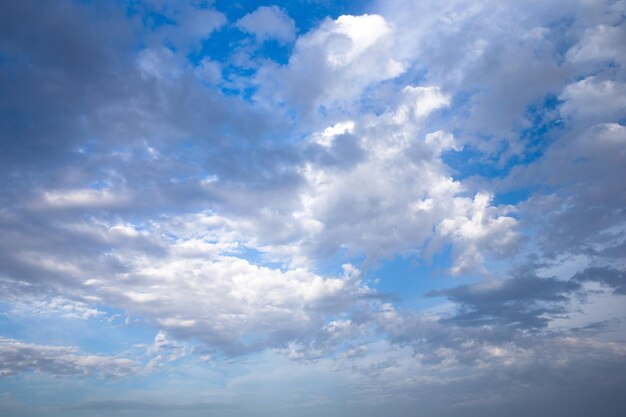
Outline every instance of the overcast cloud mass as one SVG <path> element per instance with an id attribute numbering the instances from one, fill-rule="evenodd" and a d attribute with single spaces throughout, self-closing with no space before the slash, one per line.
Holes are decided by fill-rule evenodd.
<path id="1" fill-rule="evenodd" d="M 626 412 L 626 6 L 625 0 L 329 1 L 115 0 L 1 1 L 0 6 L 0 416 L 83 416 L 366 417 L 625 416 Z"/>

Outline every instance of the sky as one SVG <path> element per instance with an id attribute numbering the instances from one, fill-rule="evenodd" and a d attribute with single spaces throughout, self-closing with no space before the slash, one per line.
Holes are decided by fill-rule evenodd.
<path id="1" fill-rule="evenodd" d="M 0 2 L 0 416 L 21 417 L 209 417 L 366 417 L 625 416 L 626 408 L 626 0 L 387 0 L 343 1 L 25 0 Z"/>

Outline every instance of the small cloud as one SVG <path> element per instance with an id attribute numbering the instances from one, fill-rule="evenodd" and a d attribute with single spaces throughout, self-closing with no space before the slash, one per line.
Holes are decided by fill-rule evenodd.
<path id="1" fill-rule="evenodd" d="M 276 40 L 282 43 L 287 43 L 293 41 L 296 35 L 296 29 L 295 22 L 281 9 L 276 6 L 261 6 L 253 12 L 246 15 L 236 22 L 236 26 L 243 31 L 252 34 L 261 42 L 272 39 Z"/>

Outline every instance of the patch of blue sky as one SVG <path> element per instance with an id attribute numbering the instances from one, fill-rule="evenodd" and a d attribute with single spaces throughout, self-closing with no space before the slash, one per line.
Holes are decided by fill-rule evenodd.
<path id="1" fill-rule="evenodd" d="M 226 255 L 231 255 L 245 260 L 252 264 L 272 269 L 287 270 L 288 268 L 286 264 L 282 262 L 271 259 L 267 254 L 254 248 L 240 245 L 235 250 L 228 252 L 223 253 Z"/>
<path id="2" fill-rule="evenodd" d="M 452 248 L 448 245 L 439 251 L 433 254 L 429 260 L 413 255 L 400 255 L 385 261 L 367 271 L 365 277 L 368 282 L 376 282 L 373 286 L 378 292 L 393 299 L 395 304 L 410 308 L 421 310 L 429 308 L 441 301 L 423 297 L 429 291 L 457 286 L 461 284 L 474 282 L 480 278 L 470 274 L 452 277 L 448 271 L 452 264 Z"/>
<path id="3" fill-rule="evenodd" d="M 536 192 L 540 189 L 534 186 L 530 187 L 519 188 L 511 191 L 495 193 L 492 202 L 492 204 L 496 206 L 501 205 L 515 205 L 521 202 L 525 201 Z M 510 213 L 509 216 L 512 217 L 516 217 L 516 213 Z"/>
<path id="4" fill-rule="evenodd" d="M 22 339 L 24 327 L 17 323 L 12 312 L 12 305 L 6 301 L 0 303 L 0 336 L 4 337 Z"/>
<path id="5" fill-rule="evenodd" d="M 428 291 L 456 286 L 463 283 L 471 283 L 478 280 L 479 276 L 471 274 L 452 277 L 448 271 L 453 265 L 451 245 L 446 245 L 427 259 L 417 254 L 411 254 L 397 255 L 391 258 L 382 259 L 372 262 L 361 255 L 352 255 L 345 249 L 339 249 L 334 254 L 317 260 L 314 266 L 314 272 L 323 276 L 342 276 L 342 264 L 350 264 L 361 269 L 363 281 L 377 292 L 382 300 L 388 299 L 403 306 L 421 309 L 440 303 L 440 301 L 422 297 Z"/>
<path id="6" fill-rule="evenodd" d="M 247 54 L 251 62 L 258 62 L 270 60 L 283 65 L 287 63 L 292 51 L 293 43 L 282 43 L 272 39 L 268 39 L 263 41 L 256 41 L 253 35 L 244 32 L 232 25 L 228 25 L 213 33 L 211 36 L 203 40 L 201 48 L 191 51 L 188 55 L 188 59 L 195 65 L 199 64 L 203 59 L 207 58 L 227 65 L 225 70 L 241 76 L 249 76 L 255 73 L 255 68 L 246 66 L 237 65 L 233 65 L 232 60 L 234 55 L 241 53 Z"/>
<path id="7" fill-rule="evenodd" d="M 59 312 L 37 313 L 32 314 L 27 312 L 16 314 L 12 310 L 12 306 L 5 303 L 0 308 L 0 327 L 2 331 L 2 336 L 21 340 L 26 343 L 30 343 L 57 346 L 74 346 L 82 350 L 96 354 L 115 355 L 138 344 L 151 344 L 157 332 L 154 328 L 138 317 L 130 317 L 129 322 L 125 323 L 126 314 L 121 310 L 104 307 L 98 308 L 103 314 L 89 318 L 78 318 L 68 317 Z"/>
<path id="8" fill-rule="evenodd" d="M 227 25 L 212 33 L 209 37 L 203 40 L 200 49 L 189 52 L 188 59 L 195 65 L 199 64 L 202 59 L 209 58 L 214 61 L 225 63 L 231 59 L 232 55 L 250 40 L 251 36 L 239 30 L 233 25 Z"/>
<path id="9" fill-rule="evenodd" d="M 524 143 L 524 151 L 507 157 L 510 145 L 504 140 L 497 151 L 489 155 L 477 148 L 469 144 L 464 146 L 461 151 L 448 151 L 442 154 L 443 161 L 453 170 L 453 179 L 461 181 L 474 176 L 490 179 L 504 178 L 509 175 L 514 167 L 533 163 L 542 157 L 545 151 L 564 130 L 564 124 L 558 113 L 558 107 L 561 103 L 555 95 L 549 95 L 541 101 L 528 107 L 525 116 L 526 122 L 531 125 L 520 130 L 515 140 Z M 525 200 L 538 189 L 534 186 L 527 186 L 495 194 L 495 201 L 499 204 L 516 204 Z M 483 137 L 484 141 L 489 141 L 490 137 Z M 455 132 L 456 136 L 462 132 Z"/>
<path id="10" fill-rule="evenodd" d="M 110 313 L 115 311 L 116 317 L 110 315 L 100 318 L 90 319 L 89 323 L 84 324 L 90 327 L 80 340 L 80 346 L 87 351 L 110 355 L 118 354 L 121 351 L 132 348 L 136 345 L 149 344 L 154 340 L 154 337 L 159 331 L 139 316 L 136 316 L 119 309 L 114 310 L 110 308 L 100 308 L 100 311 L 104 311 Z"/>
<path id="11" fill-rule="evenodd" d="M 300 33 L 304 33 L 319 25 L 326 17 L 335 18 L 341 15 L 348 14 L 356 15 L 363 14 L 367 9 L 371 1 L 329 0 L 308 1 L 278 0 L 248 0 L 244 1 L 216 0 L 213 5 L 217 10 L 225 14 L 231 23 L 262 6 L 277 6 L 285 11 L 295 22 L 296 26 Z"/>
<path id="12" fill-rule="evenodd" d="M 125 4 L 126 16 L 130 18 L 140 18 L 145 29 L 152 31 L 164 26 L 172 25 L 172 26 L 177 24 L 175 20 L 168 16 L 155 10 L 150 4 L 142 0 L 118 0 L 118 3 Z M 166 10 L 168 5 L 164 4 Z M 88 2 L 92 0 L 82 0 Z"/>
<path id="13" fill-rule="evenodd" d="M 510 168 L 497 166 L 496 161 L 498 157 L 490 156 L 486 156 L 484 152 L 470 145 L 465 145 L 461 151 L 447 151 L 442 154 L 442 159 L 453 171 L 452 176 L 456 181 L 461 181 L 473 176 L 480 176 L 486 178 L 504 177 Z M 498 154 L 503 153 L 501 149 Z"/>
<path id="14" fill-rule="evenodd" d="M 107 181 L 99 180 L 92 182 L 89 186 L 90 189 L 97 190 L 103 190 L 109 187 L 110 185 Z"/>
<path id="15" fill-rule="evenodd" d="M 540 102 L 532 105 L 528 107 L 526 114 L 531 126 L 523 130 L 520 135 L 520 139 L 526 144 L 525 153 L 516 161 L 512 162 L 516 164 L 528 164 L 533 162 L 542 156 L 549 145 L 553 143 L 554 139 L 563 131 L 564 123 L 559 114 L 558 109 L 563 102 L 553 95 L 549 95 Z"/>
<path id="16" fill-rule="evenodd" d="M 350 264 L 358 268 L 365 262 L 365 256 L 352 254 L 345 248 L 339 248 L 339 249 L 330 254 L 328 254 L 317 259 L 313 267 L 313 271 L 318 274 L 324 276 L 339 276 L 343 274 L 342 264 Z"/>

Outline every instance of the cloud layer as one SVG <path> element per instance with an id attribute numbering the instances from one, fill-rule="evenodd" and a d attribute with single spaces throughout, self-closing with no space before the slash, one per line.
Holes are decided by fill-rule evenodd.
<path id="1" fill-rule="evenodd" d="M 510 414 L 526 402 L 536 415 L 586 415 L 603 403 L 604 416 L 621 416 L 626 406 L 619 395 L 625 361 L 626 227 L 626 86 L 623 1 L 448 1 L 432 3 L 395 0 L 361 5 L 287 2 L 249 6 L 202 2 L 137 1 L 106 4 L 68 0 L 57 3 L 17 2 L 0 5 L 0 348 L 0 405 L 15 415 L 76 413 L 179 412 L 220 409 L 227 415 L 281 415 L 304 414 L 379 415 L 382 408 L 407 416 L 419 409 L 434 416 Z M 61 382 L 64 397 L 55 403 L 45 392 L 29 399 L 30 388 L 46 386 L 49 376 Z M 65 327 L 67 342 L 47 341 L 53 329 Z M 79 378 L 90 388 L 71 397 L 73 378 Z"/>

